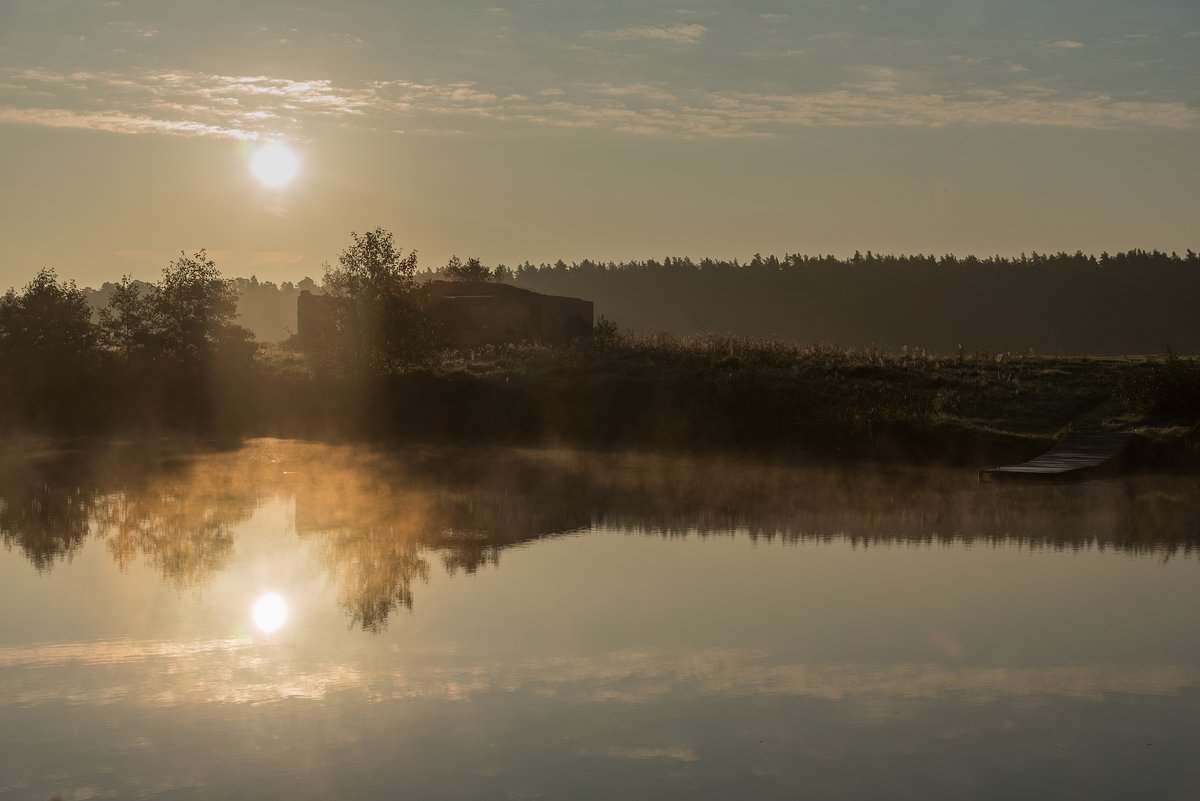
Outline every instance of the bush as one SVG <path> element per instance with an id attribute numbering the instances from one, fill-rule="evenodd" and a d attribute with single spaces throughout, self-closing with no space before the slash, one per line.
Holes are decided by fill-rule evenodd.
<path id="1" fill-rule="evenodd" d="M 1131 412 L 1151 420 L 1196 420 L 1200 415 L 1200 360 L 1181 358 L 1169 348 L 1162 360 L 1139 365 L 1121 377 L 1118 387 L 1118 396 Z"/>

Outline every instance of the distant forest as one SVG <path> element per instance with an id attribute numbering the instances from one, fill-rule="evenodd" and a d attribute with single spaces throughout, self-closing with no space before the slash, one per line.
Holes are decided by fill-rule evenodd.
<path id="1" fill-rule="evenodd" d="M 522 266 L 513 271 L 517 285 L 542 292 L 593 299 L 597 313 L 630 330 L 664 330 L 677 335 L 712 332 L 842 345 L 922 348 L 936 353 L 1033 351 L 1048 354 L 1108 355 L 1161 352 L 1169 346 L 1180 352 L 1200 353 L 1197 303 L 1200 298 L 1200 255 L 1190 250 L 1183 256 L 1155 251 L 1134 250 L 1116 254 L 1022 254 L 1019 258 L 860 254 L 847 259 L 790 255 L 781 258 L 756 256 L 746 263 L 681 259 L 624 263 Z"/>
<path id="2" fill-rule="evenodd" d="M 237 295 L 237 312 L 239 324 L 251 330 L 259 341 L 276 342 L 285 340 L 297 330 L 297 299 L 302 290 L 320 292 L 320 285 L 310 278 L 305 278 L 297 283 L 285 282 L 278 284 L 271 282 L 260 282 L 254 277 L 233 279 L 232 283 Z M 105 282 L 100 289 L 83 289 L 84 294 L 93 309 L 102 309 L 108 305 L 119 285 L 111 282 Z M 140 291 L 147 291 L 152 285 L 147 282 L 133 280 L 132 284 Z"/>
<path id="3" fill-rule="evenodd" d="M 1163 352 L 1167 346 L 1184 353 L 1200 353 L 1200 334 L 1196 306 L 1200 293 L 1200 254 L 1136 250 L 1114 254 L 1034 254 L 1017 257 L 888 256 L 867 252 L 844 260 L 829 256 L 755 256 L 747 262 L 680 258 L 615 263 L 579 262 L 489 268 L 468 260 L 483 275 L 539 292 L 594 300 L 596 314 L 634 332 L 663 331 L 678 335 L 717 333 L 842 345 L 921 348 L 935 353 L 972 352 L 1024 352 L 1105 355 Z M 296 329 L 296 298 L 303 289 L 319 291 L 313 280 L 279 284 L 236 278 L 240 321 L 262 341 L 280 341 Z M 87 292 L 94 307 L 106 304 L 112 285 Z M 448 269 L 418 273 L 418 278 L 437 278 Z"/>

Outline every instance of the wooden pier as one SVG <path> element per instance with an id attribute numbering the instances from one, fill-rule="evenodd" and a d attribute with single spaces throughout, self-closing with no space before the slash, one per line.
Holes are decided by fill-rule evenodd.
<path id="1" fill-rule="evenodd" d="M 980 482 L 1061 482 L 1085 480 L 1102 476 L 1113 468 L 1115 461 L 1131 439 L 1131 435 L 1124 433 L 1089 433 L 1070 435 L 1049 451 L 1021 464 L 984 469 L 979 472 Z"/>

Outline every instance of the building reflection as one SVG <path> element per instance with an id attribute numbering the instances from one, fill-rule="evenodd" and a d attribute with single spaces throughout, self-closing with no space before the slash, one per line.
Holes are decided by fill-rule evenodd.
<path id="1" fill-rule="evenodd" d="M 294 533 L 318 556 L 352 625 L 378 632 L 397 610 L 413 608 L 415 592 L 438 561 L 449 572 L 470 572 L 498 563 L 505 548 L 599 526 L 658 536 L 740 536 L 762 541 L 845 540 L 863 548 L 881 544 L 1005 544 L 1066 549 L 1096 548 L 1167 556 L 1192 552 L 1200 543 L 1200 498 L 1194 478 L 1160 476 L 1067 487 L 978 486 L 970 470 L 762 465 L 729 460 L 518 450 L 481 451 L 422 449 L 389 452 L 362 447 L 258 441 L 227 451 L 185 452 L 119 448 L 96 452 L 18 454 L 0 464 L 0 538 L 42 571 L 74 556 L 88 539 L 99 539 L 123 569 L 140 559 L 154 567 L 169 584 L 181 588 L 202 586 L 231 562 L 238 531 L 268 499 L 294 503 Z"/>

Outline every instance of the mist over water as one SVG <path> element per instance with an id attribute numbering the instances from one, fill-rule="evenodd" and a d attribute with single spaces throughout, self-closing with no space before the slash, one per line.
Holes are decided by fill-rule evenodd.
<path id="1" fill-rule="evenodd" d="M 268 797 L 577 797 L 581 798 L 1184 797 L 1200 785 L 1194 744 L 1200 740 L 1200 643 L 1194 635 L 1200 495 L 1195 477 L 1163 475 L 1058 487 L 980 486 L 972 469 L 766 464 L 736 460 L 538 450 L 379 449 L 262 439 L 223 451 L 121 447 L 83 452 L 14 450 L 0 464 L 0 538 L 0 797 L 228 797 L 251 785 Z"/>

